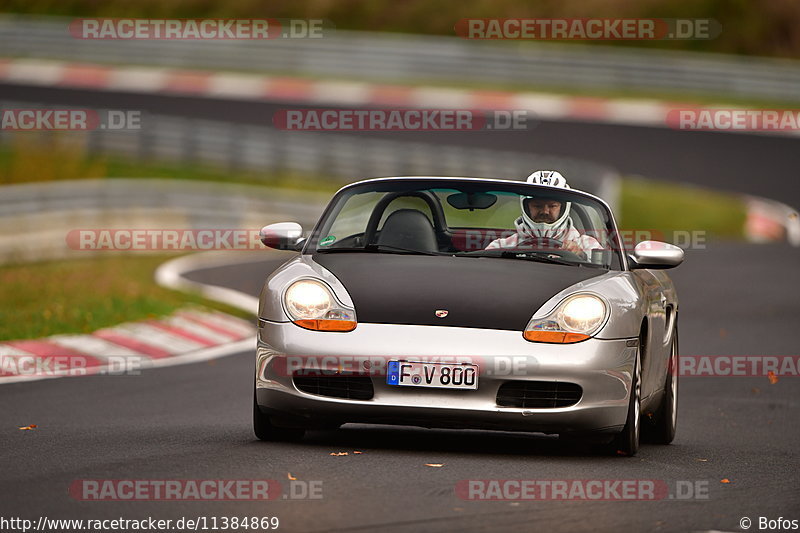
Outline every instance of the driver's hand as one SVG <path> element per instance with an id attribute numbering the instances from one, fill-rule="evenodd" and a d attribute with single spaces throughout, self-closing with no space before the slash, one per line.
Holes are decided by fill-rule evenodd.
<path id="1" fill-rule="evenodd" d="M 586 257 L 585 253 L 580 246 L 575 240 L 569 240 L 563 242 L 562 249 L 574 253 L 582 258 Z"/>

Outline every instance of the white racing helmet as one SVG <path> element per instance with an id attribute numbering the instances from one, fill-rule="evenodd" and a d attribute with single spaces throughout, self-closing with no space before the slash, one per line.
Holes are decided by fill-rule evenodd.
<path id="1" fill-rule="evenodd" d="M 530 217 L 526 208 L 526 201 L 537 196 L 520 196 L 520 203 L 522 216 L 517 219 L 516 224 L 518 230 L 533 237 L 543 237 L 563 240 L 572 226 L 571 220 L 569 216 L 571 206 L 571 202 L 562 202 L 562 208 L 558 218 L 553 223 L 536 222 Z M 559 172 L 550 170 L 540 170 L 533 173 L 527 178 L 527 182 L 532 184 L 546 186 L 558 189 L 571 189 L 566 180 Z M 544 193 L 541 198 L 547 198 Z"/>

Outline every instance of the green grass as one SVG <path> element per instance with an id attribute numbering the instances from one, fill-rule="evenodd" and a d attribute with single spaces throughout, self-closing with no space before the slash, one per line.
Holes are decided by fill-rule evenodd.
<path id="1" fill-rule="evenodd" d="M 22 134 L 14 137 L 11 145 L 0 145 L 0 185 L 23 183 L 96 178 L 154 178 L 211 181 L 288 188 L 299 190 L 330 192 L 338 190 L 345 182 L 342 178 L 285 171 L 277 172 L 257 172 L 194 164 L 155 160 L 147 162 L 140 162 L 117 156 L 88 155 L 71 144 L 68 135 L 45 135 L 41 136 Z"/>
<path id="2" fill-rule="evenodd" d="M 618 217 L 621 229 L 630 231 L 639 230 L 653 231 L 655 235 L 661 234 L 666 241 L 671 241 L 676 232 L 702 231 L 710 238 L 725 238 L 738 239 L 742 238 L 746 214 L 746 209 L 743 201 L 738 195 L 716 191 L 684 184 L 678 184 L 631 178 L 623 179 Z"/>
<path id="3" fill-rule="evenodd" d="M 217 309 L 242 317 L 248 318 L 247 313 L 196 296 L 166 289 L 157 285 L 153 279 L 154 269 L 175 255 L 150 255 L 144 256 L 114 255 L 93 258 L 0 266 L 0 340 L 0 341 L 43 337 L 57 334 L 86 333 L 125 322 L 147 319 L 167 315 L 179 308 L 194 305 Z"/>

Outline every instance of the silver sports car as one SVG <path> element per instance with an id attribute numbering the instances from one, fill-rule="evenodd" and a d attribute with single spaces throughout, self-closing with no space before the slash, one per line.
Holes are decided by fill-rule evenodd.
<path id="1" fill-rule="evenodd" d="M 271 224 L 261 230 L 262 242 L 272 248 L 300 252 L 268 276 L 260 296 L 254 403 L 254 434 L 262 440 L 299 439 L 308 428 L 334 428 L 349 422 L 541 432 L 590 441 L 616 454 L 635 455 L 642 435 L 653 442 L 668 443 L 674 438 L 677 412 L 678 302 L 675 288 L 663 269 L 679 265 L 684 257 L 680 247 L 648 240 L 627 251 L 608 204 L 596 196 L 569 188 L 561 176 L 551 180 L 536 173 L 528 182 L 488 179 L 427 177 L 380 178 L 353 183 L 338 190 L 308 238 L 296 222 Z"/>

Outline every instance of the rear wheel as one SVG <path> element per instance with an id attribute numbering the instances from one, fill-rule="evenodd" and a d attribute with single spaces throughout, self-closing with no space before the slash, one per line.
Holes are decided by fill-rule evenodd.
<path id="1" fill-rule="evenodd" d="M 641 407 L 641 364 L 640 360 L 641 342 L 635 361 L 633 370 L 628 412 L 626 423 L 622 431 L 617 435 L 614 438 L 608 446 L 608 451 L 613 454 L 631 456 L 635 455 L 639 448 L 640 436 L 641 417 L 640 413 Z"/>
<path id="2" fill-rule="evenodd" d="M 646 430 L 648 440 L 658 444 L 670 444 L 673 440 L 676 432 L 677 418 L 678 378 L 677 374 L 679 353 L 678 344 L 678 331 L 675 327 L 670 352 L 670 359 L 665 383 L 664 394 L 661 403 L 654 415 L 655 423 Z"/>
<path id="3" fill-rule="evenodd" d="M 301 439 L 305 435 L 305 430 L 301 428 L 287 428 L 275 426 L 271 421 L 269 416 L 261 412 L 254 394 L 253 411 L 253 424 L 254 432 L 257 438 L 263 441 L 293 441 Z"/>

